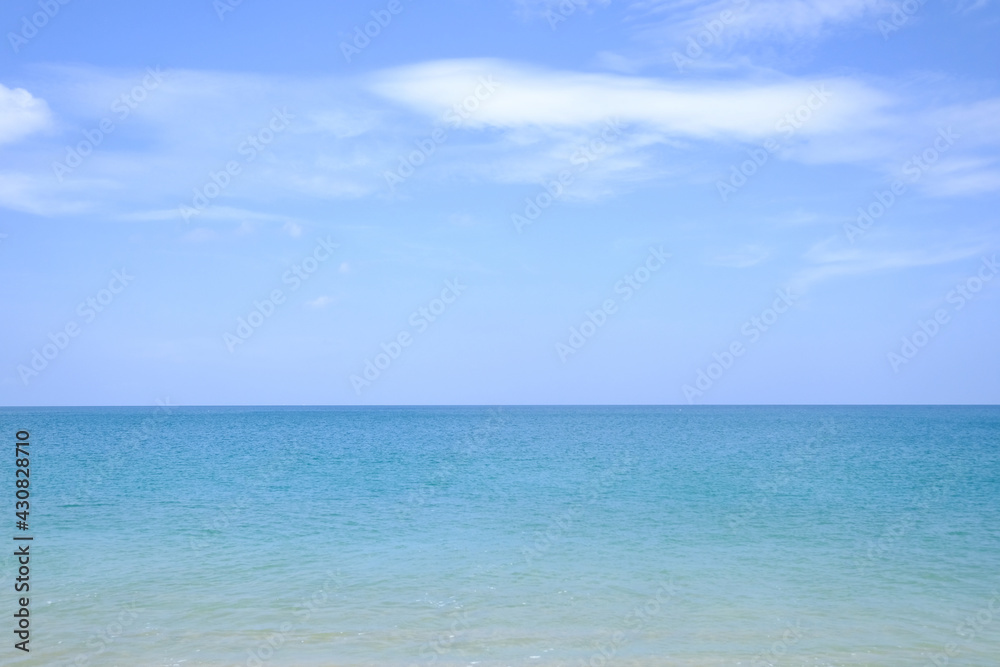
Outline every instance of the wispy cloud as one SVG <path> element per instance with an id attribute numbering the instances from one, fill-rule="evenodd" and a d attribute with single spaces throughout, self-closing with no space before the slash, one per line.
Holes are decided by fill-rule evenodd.
<path id="1" fill-rule="evenodd" d="M 934 196 L 952 197 L 961 196 L 970 196 L 1000 191 L 1000 165 L 997 160 L 986 158 L 971 158 L 944 161 L 931 172 L 924 186 L 927 193 Z"/>
<path id="2" fill-rule="evenodd" d="M 282 210 L 288 201 L 389 197 L 383 176 L 437 127 L 451 132 L 413 181 L 468 181 L 537 184 L 566 168 L 580 151 L 601 143 L 601 130 L 609 121 L 626 128 L 577 178 L 566 199 L 603 197 L 650 182 L 709 182 L 718 172 L 706 156 L 759 143 L 777 134 L 780 121 L 804 106 L 817 89 L 829 91 L 830 97 L 776 157 L 808 164 L 836 162 L 874 166 L 932 138 L 937 126 L 952 118 L 964 140 L 951 159 L 981 166 L 955 171 L 951 185 L 938 185 L 936 193 L 958 196 L 992 189 L 996 176 L 974 148 L 1000 144 L 1000 100 L 984 99 L 945 106 L 907 96 L 906 88 L 854 77 L 793 77 L 760 73 L 724 82 L 545 69 L 497 59 L 430 61 L 369 74 L 363 78 L 287 77 L 172 70 L 144 104 L 80 165 L 60 181 L 52 169 L 84 131 L 96 126 L 122 88 L 133 84 L 136 77 L 89 68 L 55 68 L 39 80 L 39 93 L 4 90 L 11 109 L 0 123 L 9 137 L 21 136 L 0 155 L 0 206 L 44 216 L 91 214 L 138 221 L 182 219 L 180 208 L 233 160 L 241 167 L 217 198 L 197 214 L 197 221 L 288 221 Z M 263 129 L 277 108 L 293 116 L 287 129 L 248 159 L 244 142 Z M 497 86 L 457 128 L 442 123 L 443 113 L 485 84 Z"/>
<path id="3" fill-rule="evenodd" d="M 646 20 L 646 35 L 676 40 L 705 29 L 705 23 L 719 20 L 726 11 L 724 34 L 726 40 L 790 40 L 815 37 L 834 27 L 892 12 L 892 3 L 886 0 L 721 0 L 705 3 L 688 0 L 650 0 L 633 4 L 634 13 Z"/>
<path id="4" fill-rule="evenodd" d="M 790 282 L 792 288 L 803 294 L 816 284 L 836 278 L 891 271 L 897 271 L 950 263 L 981 255 L 996 246 L 986 243 L 969 243 L 952 247 L 934 247 L 914 249 L 842 248 L 843 239 L 839 237 L 833 237 L 815 245 L 805 253 L 804 258 L 809 265 L 796 274 Z"/>
<path id="5" fill-rule="evenodd" d="M 808 125 L 807 133 L 828 133 L 871 122 L 870 118 L 890 103 L 890 97 L 854 79 L 787 79 L 779 81 L 680 82 L 653 78 L 546 70 L 489 59 L 440 61 L 389 70 L 376 77 L 371 89 L 386 97 L 435 117 L 475 88 L 480 78 L 493 77 L 500 89 L 467 121 L 470 126 L 502 128 L 580 128 L 598 126 L 612 117 L 672 136 L 689 138 L 752 140 L 773 134 L 782 114 L 801 106 L 821 85 L 834 92 L 824 115 Z"/>

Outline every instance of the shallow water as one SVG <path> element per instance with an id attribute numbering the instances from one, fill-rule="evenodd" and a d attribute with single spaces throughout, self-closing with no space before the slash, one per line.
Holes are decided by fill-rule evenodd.
<path id="1" fill-rule="evenodd" d="M 522 408 L 332 408 L 2 409 L 0 420 L 11 444 L 19 428 L 32 435 L 32 653 L 21 665 L 923 665 L 951 648 L 950 665 L 997 665 L 1000 654 L 1000 408 L 984 407 L 526 407 Z M 13 556 L 0 559 L 3 587 L 12 598 Z M 3 470 L 12 488 L 13 460 Z M 0 662 L 14 664 L 7 648 Z"/>

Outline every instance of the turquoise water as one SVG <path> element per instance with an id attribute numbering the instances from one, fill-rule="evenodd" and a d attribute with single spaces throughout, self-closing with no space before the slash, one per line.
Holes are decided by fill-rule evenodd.
<path id="1" fill-rule="evenodd" d="M 32 653 L 23 660 L 9 646 L 0 652 L 2 664 L 160 665 L 863 665 L 1000 664 L 1000 409 L 989 407 L 528 407 L 524 408 L 320 408 L 2 409 L 0 423 L 11 445 L 19 428 L 32 432 Z M 13 557 L 0 559 L 5 609 L 13 609 Z M 3 469 L 7 488 L 13 488 L 13 455 Z"/>

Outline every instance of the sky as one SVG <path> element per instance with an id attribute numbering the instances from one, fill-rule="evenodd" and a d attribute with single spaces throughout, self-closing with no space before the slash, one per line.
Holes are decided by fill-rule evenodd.
<path id="1" fill-rule="evenodd" d="M 563 0 L 386 0 L 343 2 L 11 0 L 0 11 L 0 405 L 763 404 L 996 403 L 1000 401 L 998 192 L 1000 188 L 1000 11 L 992 0 L 724 0 L 717 2 Z"/>

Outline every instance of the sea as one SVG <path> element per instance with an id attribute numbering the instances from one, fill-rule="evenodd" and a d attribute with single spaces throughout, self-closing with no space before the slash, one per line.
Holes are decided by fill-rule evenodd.
<path id="1" fill-rule="evenodd" d="M 1000 666 L 1000 408 L 988 406 L 784 407 L 753 406 L 349 407 L 158 407 L 143 408 L 1 408 L 0 423 L 6 442 L 0 537 L 10 545 L 0 560 L 2 607 L 0 665 L 76 666 L 573 666 Z M 30 513 L 22 530 L 15 526 L 16 433 L 29 441 Z M 30 599 L 30 653 L 15 649 L 19 597 Z M 14 546 L 30 543 L 29 592 L 14 591 L 21 569 Z"/>

